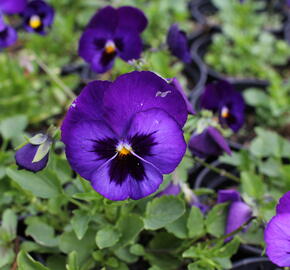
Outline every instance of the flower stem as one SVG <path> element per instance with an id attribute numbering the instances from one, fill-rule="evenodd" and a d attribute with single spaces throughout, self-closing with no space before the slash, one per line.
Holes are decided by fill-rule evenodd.
<path id="1" fill-rule="evenodd" d="M 240 182 L 240 179 L 236 176 L 222 169 L 216 168 L 218 167 L 213 166 L 210 164 L 209 164 L 202 159 L 198 157 L 194 157 L 194 158 L 197 162 L 201 164 L 205 167 L 215 172 L 232 180 L 236 182 Z"/>

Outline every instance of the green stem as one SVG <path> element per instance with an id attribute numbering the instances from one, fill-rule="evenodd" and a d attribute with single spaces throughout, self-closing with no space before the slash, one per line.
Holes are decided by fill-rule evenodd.
<path id="1" fill-rule="evenodd" d="M 64 92 L 69 98 L 74 99 L 76 98 L 76 96 L 67 85 L 65 85 L 61 79 L 49 69 L 49 67 L 35 54 L 33 54 L 34 58 L 36 62 L 49 76 Z"/>
<path id="2" fill-rule="evenodd" d="M 211 165 L 212 164 L 209 164 L 200 158 L 196 157 L 193 158 L 197 161 L 197 162 L 201 164 L 205 167 L 215 172 L 232 180 L 236 182 L 240 182 L 240 179 L 236 176 L 222 169 L 220 169 L 216 167 Z"/>

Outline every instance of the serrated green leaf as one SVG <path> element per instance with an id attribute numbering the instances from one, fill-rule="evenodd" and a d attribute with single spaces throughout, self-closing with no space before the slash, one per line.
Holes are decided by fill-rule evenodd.
<path id="1" fill-rule="evenodd" d="M 163 196 L 159 198 L 156 198 L 147 204 L 146 212 L 144 220 L 145 228 L 148 229 L 155 230 L 161 228 L 174 221 L 184 214 L 185 210 L 184 202 L 177 197 L 173 196 Z"/>
<path id="2" fill-rule="evenodd" d="M 188 214 L 186 211 L 186 213 L 172 223 L 166 225 L 165 228 L 167 231 L 171 233 L 177 237 L 181 239 L 185 239 L 188 238 L 188 233 L 187 224 Z"/>
<path id="3" fill-rule="evenodd" d="M 111 226 L 108 226 L 98 231 L 96 237 L 96 243 L 100 249 L 107 248 L 115 245 L 118 241 L 121 235 L 120 234 L 116 229 Z"/>
<path id="4" fill-rule="evenodd" d="M 74 213 L 74 215 L 71 220 L 71 223 L 74 230 L 78 239 L 81 240 L 85 234 L 88 228 L 88 224 L 89 224 L 91 218 L 88 214 L 87 212 L 80 210 L 75 210 Z"/>
<path id="5" fill-rule="evenodd" d="M 198 207 L 192 206 L 192 208 L 191 208 L 187 222 L 187 226 L 188 232 L 190 238 L 200 237 L 201 236 L 205 233 L 204 226 L 204 218 L 202 213 Z"/>

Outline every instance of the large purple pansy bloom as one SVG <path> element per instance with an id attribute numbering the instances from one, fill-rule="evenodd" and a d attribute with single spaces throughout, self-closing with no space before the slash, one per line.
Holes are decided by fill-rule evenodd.
<path id="1" fill-rule="evenodd" d="M 49 5 L 45 2 L 41 0 L 36 0 L 29 2 L 29 3 L 24 11 L 22 15 L 23 17 L 23 24 L 26 31 L 30 32 L 34 32 L 43 35 L 47 33 L 47 29 L 52 25 L 54 18 L 54 9 Z"/>
<path id="2" fill-rule="evenodd" d="M 193 154 L 201 158 L 205 158 L 209 156 L 218 156 L 225 152 L 230 155 L 231 155 L 231 151 L 227 142 L 220 132 L 215 128 L 210 126 L 205 129 L 202 133 L 198 134 L 193 134 L 189 141 L 189 148 Z"/>
<path id="3" fill-rule="evenodd" d="M 15 157 L 16 163 L 20 169 L 23 169 L 34 172 L 37 172 L 45 168 L 47 164 L 49 156 L 49 154 L 46 154 L 44 158 L 41 160 L 37 162 L 32 162 L 34 158 L 39 147 L 39 145 L 26 144 L 26 145 L 21 148 L 16 152 Z"/>
<path id="4" fill-rule="evenodd" d="M 10 46 L 14 44 L 17 40 L 17 34 L 16 30 L 12 27 L 6 24 L 5 23 L 0 14 L 0 48 L 5 48 Z"/>
<path id="5" fill-rule="evenodd" d="M 25 8 L 27 3 L 27 0 L 0 0 L 0 11 L 6 14 L 14 14 L 22 12 Z"/>
<path id="6" fill-rule="evenodd" d="M 247 222 L 252 216 L 252 211 L 250 207 L 245 203 L 242 201 L 239 192 L 235 190 L 219 190 L 217 203 L 230 202 L 229 209 L 228 208 L 227 222 L 225 232 L 225 234 L 228 234 L 234 231 Z"/>
<path id="7" fill-rule="evenodd" d="M 264 237 L 266 244 L 266 253 L 270 260 L 274 263 L 281 267 L 290 267 L 290 212 L 289 208 L 290 202 L 290 192 L 287 192 L 280 200 L 277 206 L 276 210 L 276 214 L 270 221 L 267 225 L 265 230 Z"/>
<path id="8" fill-rule="evenodd" d="M 80 56 L 87 62 L 90 63 L 92 70 L 98 73 L 103 73 L 112 68 L 116 56 L 118 56 L 125 61 L 127 61 L 140 58 L 143 46 L 140 35 L 147 25 L 147 20 L 143 12 L 136 8 L 128 6 L 124 6 L 116 9 L 110 6 L 107 6 L 98 11 L 90 21 L 85 31 L 80 38 L 78 51 Z"/>
<path id="9" fill-rule="evenodd" d="M 105 197 L 111 200 L 139 199 L 149 195 L 157 190 L 163 179 L 162 174 L 171 173 L 177 166 L 185 153 L 186 145 L 183 136 L 182 128 L 187 118 L 187 112 L 185 103 L 180 93 L 163 79 L 152 72 L 134 72 L 122 75 L 113 82 L 103 81 L 95 81 L 88 84 L 77 99 L 73 103 L 66 116 L 62 126 L 62 140 L 65 145 L 66 156 L 72 168 L 84 178 L 90 181 L 94 189 Z"/>
<path id="10" fill-rule="evenodd" d="M 242 96 L 239 92 L 235 90 L 231 84 L 226 81 L 220 81 L 206 85 L 204 92 L 201 97 L 201 107 L 219 113 L 219 118 L 221 123 L 226 125 L 231 128 L 235 133 L 240 129 L 244 122 L 244 114 L 245 106 L 244 101 Z"/>
<path id="11" fill-rule="evenodd" d="M 167 36 L 167 44 L 172 54 L 181 60 L 186 63 L 189 63 L 191 60 L 191 58 L 189 50 L 187 38 L 185 32 L 180 30 L 177 24 L 173 24 L 169 29 Z"/>

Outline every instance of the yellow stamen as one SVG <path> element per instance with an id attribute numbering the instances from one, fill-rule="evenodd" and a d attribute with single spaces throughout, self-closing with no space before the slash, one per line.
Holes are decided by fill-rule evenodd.
<path id="1" fill-rule="evenodd" d="M 130 154 L 130 152 L 127 148 L 123 147 L 119 152 L 120 155 L 126 155 Z"/>
<path id="2" fill-rule="evenodd" d="M 30 18 L 29 23 L 30 27 L 34 29 L 35 29 L 41 26 L 42 22 L 39 16 L 38 15 L 34 15 Z"/>
<path id="3" fill-rule="evenodd" d="M 229 109 L 227 107 L 223 107 L 221 113 L 222 118 L 228 118 L 230 116 Z"/>
<path id="4" fill-rule="evenodd" d="M 105 46 L 105 52 L 108 54 L 112 54 L 116 51 L 116 47 L 113 41 L 108 41 L 106 45 Z"/>
<path id="5" fill-rule="evenodd" d="M 131 154 L 132 148 L 129 144 L 125 143 L 122 143 L 118 145 L 116 149 L 116 150 L 120 156 L 126 156 L 130 154 Z"/>

